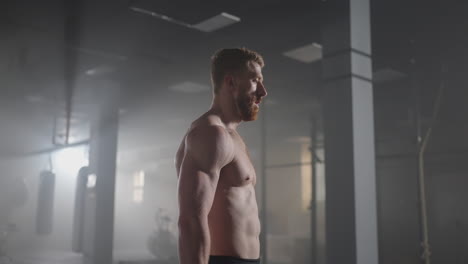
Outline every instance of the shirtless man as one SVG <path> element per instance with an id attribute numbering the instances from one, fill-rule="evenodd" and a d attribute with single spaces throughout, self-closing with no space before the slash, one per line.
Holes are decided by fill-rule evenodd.
<path id="1" fill-rule="evenodd" d="M 236 129 L 241 122 L 256 120 L 261 100 L 267 93 L 263 83 L 262 68 L 264 64 L 262 57 L 257 53 L 244 48 L 239 49 L 223 49 L 215 53 L 212 59 L 211 71 L 212 83 L 214 88 L 212 105 L 208 111 L 192 123 L 183 139 L 176 156 L 176 166 L 178 178 L 179 220 L 179 256 L 180 264 L 223 264 L 260 263 L 260 224 L 255 193 L 256 175 L 245 144 Z"/>

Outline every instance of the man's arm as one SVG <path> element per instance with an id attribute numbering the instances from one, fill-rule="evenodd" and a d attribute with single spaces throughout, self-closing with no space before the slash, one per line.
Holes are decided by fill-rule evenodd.
<path id="1" fill-rule="evenodd" d="M 177 179 L 179 177 L 180 171 L 181 166 L 183 158 L 184 158 L 183 155 L 185 151 L 185 140 L 182 140 L 181 144 L 180 145 L 176 154 L 175 163 L 176 171 L 177 175 Z"/>
<path id="2" fill-rule="evenodd" d="M 189 133 L 186 140 L 186 155 L 181 166 L 180 175 L 178 185 L 179 209 L 179 254 L 180 264 L 207 264 L 210 252 L 210 234 L 208 224 L 208 215 L 212 206 L 215 193 L 221 169 L 231 161 L 233 157 L 232 152 L 232 141 L 230 136 L 224 128 L 217 126 L 209 126 L 196 128 Z"/>

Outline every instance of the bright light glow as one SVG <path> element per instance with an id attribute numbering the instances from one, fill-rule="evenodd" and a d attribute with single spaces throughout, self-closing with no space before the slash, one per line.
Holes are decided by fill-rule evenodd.
<path id="1" fill-rule="evenodd" d="M 135 189 L 133 193 L 133 201 L 138 204 L 141 204 L 143 201 L 143 196 L 144 192 L 143 189 Z"/>
<path id="2" fill-rule="evenodd" d="M 88 174 L 87 184 L 87 188 L 89 188 L 90 189 L 95 187 L 96 183 L 96 179 L 97 179 L 95 174 L 90 174 L 89 176 Z"/>
<path id="3" fill-rule="evenodd" d="M 144 194 L 145 176 L 145 172 L 142 170 L 138 171 L 133 174 L 133 201 L 138 204 L 141 204 L 143 201 Z"/>
<path id="4" fill-rule="evenodd" d="M 142 187 L 140 188 L 144 187 L 145 183 L 145 172 L 142 170 L 135 172 L 133 176 L 134 184 L 134 186 L 135 188 Z"/>
<path id="5" fill-rule="evenodd" d="M 82 147 L 72 147 L 68 148 L 62 149 L 54 153 L 54 160 L 53 164 L 55 169 L 69 173 L 75 174 L 78 173 L 79 169 L 84 166 L 88 165 L 87 153 L 86 148 Z"/>
<path id="6" fill-rule="evenodd" d="M 312 169 L 311 165 L 305 165 L 305 164 L 301 166 L 301 174 L 302 184 L 301 182 L 302 190 L 302 207 L 303 211 L 307 212 L 310 208 L 311 201 L 312 197 L 312 188 L 311 184 L 312 176 Z M 310 163 L 312 156 L 310 150 L 310 143 L 305 143 L 305 142 L 301 144 L 301 163 Z"/>

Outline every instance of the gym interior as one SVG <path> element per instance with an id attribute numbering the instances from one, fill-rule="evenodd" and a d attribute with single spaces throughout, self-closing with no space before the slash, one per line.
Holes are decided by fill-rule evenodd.
<path id="1" fill-rule="evenodd" d="M 262 263 L 275 264 L 305 263 L 318 264 L 468 264 L 468 161 L 468 15 L 468 6 L 464 1 L 298 0 L 213 1 L 151 0 L 78 0 L 58 1 L 4 0 L 0 5 L 0 264 L 176 264 L 178 232 L 177 177 L 173 160 L 181 139 L 192 121 L 207 110 L 211 102 L 210 57 L 218 48 L 245 47 L 259 52 L 265 59 L 264 82 L 268 92 L 256 121 L 242 123 L 238 129 L 246 143 L 258 179 L 255 187 L 262 230 L 260 235 Z"/>

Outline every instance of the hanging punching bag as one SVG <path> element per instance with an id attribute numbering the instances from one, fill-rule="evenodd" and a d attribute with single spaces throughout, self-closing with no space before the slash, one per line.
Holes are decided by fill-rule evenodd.
<path id="1" fill-rule="evenodd" d="M 38 195 L 38 201 L 36 215 L 36 233 L 39 235 L 47 235 L 51 233 L 53 228 L 53 216 L 54 202 L 55 180 L 55 174 L 50 171 L 43 171 L 40 175 Z"/>
<path id="2" fill-rule="evenodd" d="M 85 214 L 85 208 L 86 198 L 87 184 L 89 172 L 89 167 L 83 167 L 79 170 L 78 174 L 76 188 L 75 199 L 74 216 L 73 223 L 72 246 L 72 250 L 77 253 L 82 253 L 83 251 L 84 224 Z"/>

